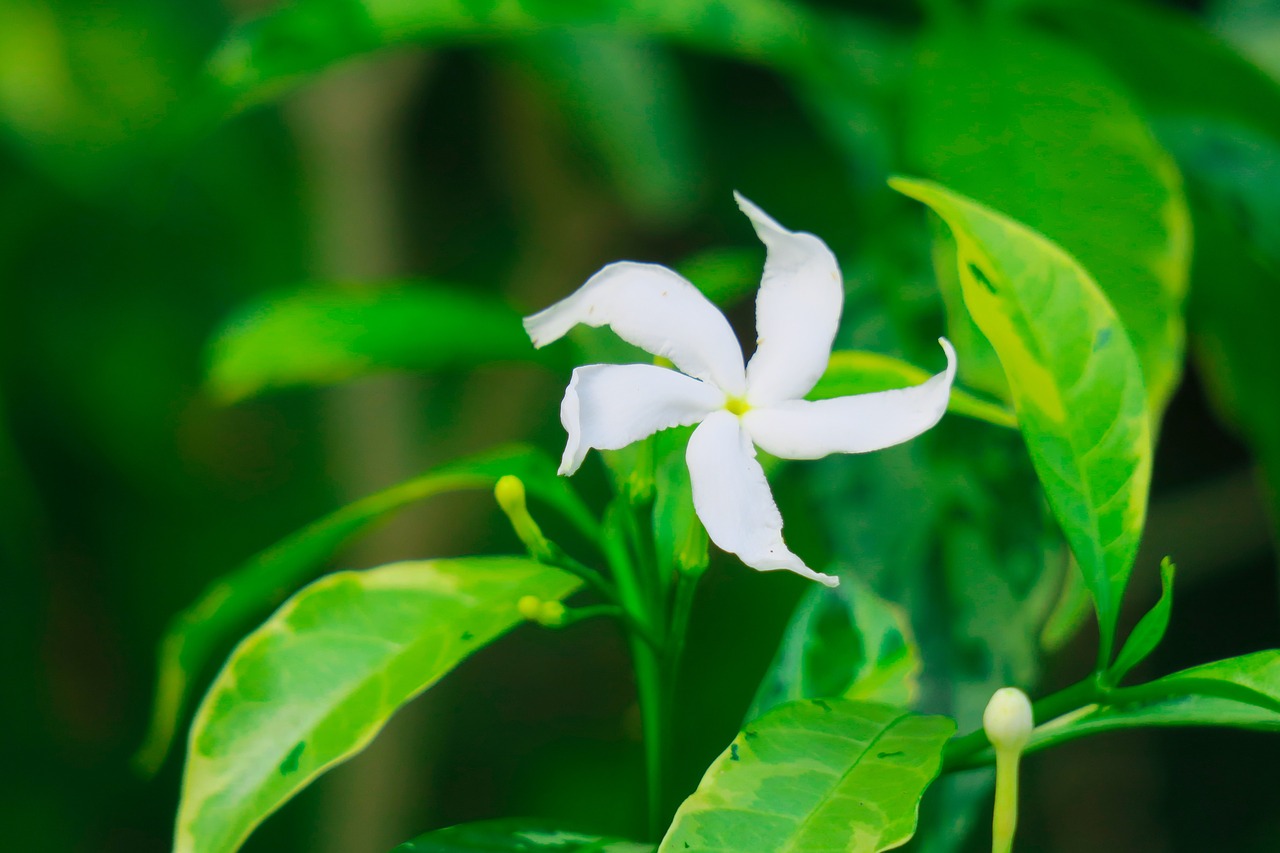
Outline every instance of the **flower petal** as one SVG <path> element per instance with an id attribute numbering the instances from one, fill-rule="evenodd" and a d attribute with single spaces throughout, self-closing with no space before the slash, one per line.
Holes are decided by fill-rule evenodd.
<path id="1" fill-rule="evenodd" d="M 716 387 L 663 367 L 636 364 L 632 365 L 592 365 L 575 368 L 561 405 L 561 421 L 569 437 L 558 473 L 572 475 L 579 468 L 589 449 L 619 449 L 665 428 L 696 423 L 724 404 L 724 394 Z"/>
<path id="2" fill-rule="evenodd" d="M 952 345 L 945 339 L 938 339 L 948 358 L 948 368 L 918 386 L 816 401 L 790 400 L 769 407 L 749 409 L 743 417 L 744 426 L 756 444 L 769 453 L 786 459 L 815 459 L 834 453 L 859 453 L 877 450 L 907 441 L 935 425 L 946 410 L 956 369 L 956 357 Z"/>
<path id="3" fill-rule="evenodd" d="M 757 324 L 757 349 L 747 368 L 748 400 L 752 405 L 764 405 L 803 397 L 816 383 L 826 368 L 843 304 L 843 285 L 836 259 L 822 240 L 811 234 L 788 231 L 742 195 L 734 193 L 739 207 L 749 217 L 757 234 L 767 249 L 765 268 L 756 304 Z"/>
<path id="4" fill-rule="evenodd" d="M 741 348 L 724 315 L 692 284 L 665 266 L 621 261 L 604 267 L 573 294 L 523 321 L 535 347 L 542 347 L 564 336 L 574 325 L 609 326 L 620 337 L 654 355 L 666 358 L 688 375 L 715 383 L 728 393 L 739 397 L 746 390 Z"/>
<path id="5" fill-rule="evenodd" d="M 711 413 L 694 432 L 687 448 L 686 458 L 690 470 L 694 507 L 710 538 L 721 549 L 737 555 L 747 565 L 761 571 L 785 569 L 830 586 L 837 586 L 838 578 L 810 570 L 784 543 L 781 534 L 783 523 L 753 446 L 737 417 L 725 410 Z"/>

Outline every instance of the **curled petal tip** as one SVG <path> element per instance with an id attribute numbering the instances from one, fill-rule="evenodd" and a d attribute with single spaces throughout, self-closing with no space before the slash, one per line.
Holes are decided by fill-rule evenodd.
<path id="1" fill-rule="evenodd" d="M 815 578 L 813 578 L 828 588 L 835 588 L 839 586 L 840 580 L 838 577 L 821 573 L 815 573 Z"/>

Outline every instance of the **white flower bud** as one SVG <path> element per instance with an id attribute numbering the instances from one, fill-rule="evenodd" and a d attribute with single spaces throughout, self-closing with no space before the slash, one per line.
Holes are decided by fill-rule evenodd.
<path id="1" fill-rule="evenodd" d="M 996 691 L 989 702 L 983 714 L 983 727 L 988 738 L 997 751 L 1009 750 L 1020 753 L 1029 741 L 1034 725 L 1032 707 L 1027 695 L 1017 688 L 1007 687 Z"/>

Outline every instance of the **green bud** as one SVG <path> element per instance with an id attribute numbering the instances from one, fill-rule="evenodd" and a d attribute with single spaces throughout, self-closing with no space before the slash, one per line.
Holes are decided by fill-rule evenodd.
<path id="1" fill-rule="evenodd" d="M 519 478 L 508 474 L 499 479 L 494 488 L 495 499 L 511 524 L 516 535 L 535 559 L 547 560 L 552 552 L 552 547 L 527 509 L 525 487 Z"/>

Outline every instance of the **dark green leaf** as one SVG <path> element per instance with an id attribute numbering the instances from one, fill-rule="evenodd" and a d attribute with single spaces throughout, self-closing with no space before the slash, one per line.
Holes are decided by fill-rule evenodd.
<path id="1" fill-rule="evenodd" d="M 1190 222 L 1178 172 L 1118 83 L 1095 59 L 1030 31 L 964 24 L 930 33 L 920 46 L 919 68 L 909 106 L 909 150 L 912 163 L 929 176 L 1000 211 L 1054 240 L 1089 270 L 1121 318 L 1139 358 L 1152 413 L 1161 413 L 1180 377 L 1184 342 L 1183 306 L 1190 262 Z M 962 378 L 967 355 L 964 334 L 957 333 Z M 985 391 L 994 390 L 979 381 L 973 385 Z"/>
<path id="2" fill-rule="evenodd" d="M 1000 358 L 1011 392 L 1021 430 L 1050 504 L 1082 570 L 1099 614 L 1102 663 L 1110 662 L 1119 607 L 1143 529 L 1152 461 L 1151 437 L 1139 362 L 1116 313 L 1086 271 L 1057 245 L 1023 225 L 934 183 L 897 179 L 893 186 L 928 205 L 949 225 L 957 241 L 957 267 L 967 309 Z"/>
<path id="3" fill-rule="evenodd" d="M 497 300 L 438 287 L 396 285 L 392 286 L 322 286 L 262 299 L 229 320 L 212 342 L 208 382 L 213 393 L 224 402 L 234 402 L 271 389 L 296 385 L 329 385 L 378 372 L 466 367 L 493 362 L 547 360 L 537 355 L 521 325 L 519 313 Z"/>
<path id="4" fill-rule="evenodd" d="M 191 682 L 235 634 L 301 584 L 314 577 L 337 550 L 387 516 L 405 506 L 446 492 L 492 488 L 500 477 L 509 473 L 520 477 L 531 494 L 555 508 L 584 532 L 592 533 L 597 524 L 563 478 L 556 477 L 554 465 L 536 450 L 512 447 L 446 465 L 420 477 L 353 503 L 297 532 L 254 557 L 209 587 L 199 600 L 172 621 L 160 643 L 155 701 L 147 736 L 135 760 L 142 769 L 152 773 L 164 761 L 193 686 Z"/>
<path id="5" fill-rule="evenodd" d="M 541 850 L 550 853 L 654 853 L 654 844 L 644 844 L 590 834 L 567 831 L 550 822 L 519 819 L 505 819 L 460 825 L 427 833 L 394 849 L 393 853 L 536 853 Z"/>
<path id="6" fill-rule="evenodd" d="M 221 97 L 239 106 L 276 95 L 313 73 L 342 60 L 397 44 L 450 42 L 537 35 L 568 28 L 585 29 L 602 27 L 636 36 L 666 37 L 695 47 L 789 67 L 809 67 L 815 47 L 824 34 L 801 8 L 774 0 L 665 0 L 641 6 L 616 0 L 602 2 L 525 0 L 502 3 L 472 2 L 447 4 L 412 0 L 301 0 L 240 26 L 225 40 L 211 62 L 210 71 Z"/>
<path id="7" fill-rule="evenodd" d="M 914 833 L 920 797 L 938 772 L 942 748 L 956 728 L 948 718 L 918 716 L 888 706 L 837 699 L 786 703 L 748 725 L 708 770 L 697 791 L 684 801 L 659 849 L 660 853 L 769 851 L 874 853 L 901 845 Z"/>
<path id="8" fill-rule="evenodd" d="M 1108 673 L 1111 683 L 1118 683 L 1124 679 L 1125 675 L 1149 656 L 1157 647 L 1163 638 L 1168 626 L 1171 612 L 1175 566 L 1167 557 L 1160 564 L 1162 592 L 1156 604 L 1144 615 L 1126 641 Z"/>
<path id="9" fill-rule="evenodd" d="M 698 173 L 688 129 L 690 123 L 679 73 L 670 55 L 653 45 L 612 33 L 558 32 L 525 42 L 519 50 L 541 85 L 549 88 L 572 121 L 599 152 L 622 196 L 636 212 L 652 220 L 669 220 L 689 214 Z"/>
<path id="10" fill-rule="evenodd" d="M 758 717 L 780 704 L 797 699 L 838 697 L 908 707 L 915 701 L 922 664 L 905 612 L 875 595 L 866 585 L 845 575 L 840 586 L 832 589 L 813 584 L 799 603 L 776 656 L 759 689 L 748 719 Z"/>
<path id="11" fill-rule="evenodd" d="M 175 836 L 175 853 L 234 853 L 258 824 L 319 775 L 365 748 L 394 712 L 468 657 L 522 621 L 516 603 L 522 595 L 557 601 L 579 588 L 580 580 L 562 571 L 514 556 L 477 558 L 398 563 L 363 572 L 339 572 L 305 587 L 236 647 L 199 707 L 192 725 Z"/>

